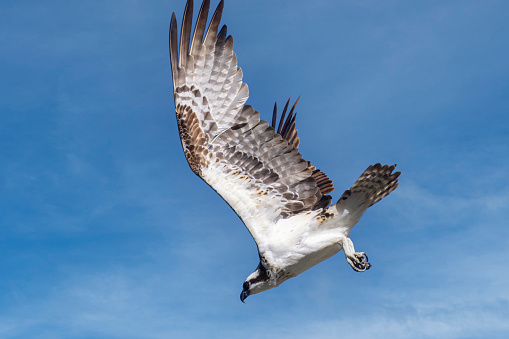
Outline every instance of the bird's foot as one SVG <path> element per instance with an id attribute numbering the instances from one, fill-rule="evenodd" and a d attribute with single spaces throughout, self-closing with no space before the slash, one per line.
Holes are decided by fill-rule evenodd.
<path id="1" fill-rule="evenodd" d="M 372 265 L 369 263 L 367 255 L 363 252 L 355 252 L 353 243 L 350 238 L 346 237 L 342 241 L 343 248 L 345 253 L 346 260 L 354 270 L 358 272 L 362 272 L 368 270 Z"/>
<path id="2" fill-rule="evenodd" d="M 368 260 L 368 256 L 363 252 L 356 252 L 351 256 L 346 256 L 347 261 L 354 270 L 358 272 L 362 272 L 368 270 L 371 266 L 371 265 Z"/>

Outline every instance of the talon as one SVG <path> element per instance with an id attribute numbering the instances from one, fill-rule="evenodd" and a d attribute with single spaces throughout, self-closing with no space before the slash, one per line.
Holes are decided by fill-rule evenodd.
<path id="1" fill-rule="evenodd" d="M 359 272 L 363 272 L 367 270 L 372 266 L 369 262 L 368 260 L 368 256 L 363 252 L 353 253 L 355 254 L 351 257 L 347 257 L 347 260 L 351 266 L 354 270 Z"/>

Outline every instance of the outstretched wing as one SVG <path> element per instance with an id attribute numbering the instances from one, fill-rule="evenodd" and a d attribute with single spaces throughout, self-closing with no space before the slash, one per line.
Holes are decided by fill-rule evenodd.
<path id="1" fill-rule="evenodd" d="M 248 97 L 248 87 L 242 80 L 242 71 L 237 65 L 236 55 L 233 51 L 233 38 L 226 35 L 226 25 L 218 30 L 223 7 L 222 0 L 215 11 L 207 30 L 205 31 L 210 2 L 206 0 L 202 3 L 194 31 L 191 36 L 193 0 L 188 0 L 184 14 L 179 42 L 177 42 L 177 22 L 173 13 L 170 28 L 170 53 L 173 81 L 174 96 L 178 126 L 183 149 L 191 169 L 221 195 L 243 221 L 258 245 L 262 246 L 266 232 L 277 220 L 308 211 L 326 207 L 330 204 L 330 197 L 325 195 L 333 189 L 331 180 L 302 157 L 298 150 L 298 139 L 293 112 L 296 105 L 284 121 L 288 102 L 277 131 L 264 120 L 260 120 L 259 113 L 245 103 Z"/>
<path id="2" fill-rule="evenodd" d="M 275 103 L 273 112 L 272 123 L 273 128 L 296 149 L 297 149 L 300 143 L 300 139 L 298 137 L 298 131 L 295 124 L 296 114 L 295 109 L 300 97 L 295 102 L 285 120 L 286 113 L 289 107 L 290 99 L 286 102 L 280 119 L 279 126 L 276 130 L 277 112 L 277 103 Z M 311 165 L 311 164 L 308 160 L 308 164 L 313 171 L 312 177 L 316 180 L 319 189 L 323 196 L 322 197 L 320 209 L 329 206 L 331 200 L 330 196 L 326 195 L 334 190 L 332 180 L 322 171 Z"/>

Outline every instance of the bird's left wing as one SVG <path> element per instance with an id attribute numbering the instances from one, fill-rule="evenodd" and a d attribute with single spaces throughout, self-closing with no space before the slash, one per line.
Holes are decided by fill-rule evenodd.
<path id="1" fill-rule="evenodd" d="M 200 10 L 194 32 L 191 37 L 193 0 L 188 0 L 184 14 L 179 42 L 177 42 L 177 22 L 173 13 L 170 28 L 170 50 L 174 95 L 178 126 L 184 153 L 192 170 L 212 187 L 234 210 L 243 221 L 259 247 L 264 245 L 267 228 L 280 219 L 328 206 L 331 198 L 326 194 L 332 190 L 332 181 L 322 172 L 303 159 L 297 148 L 299 140 L 296 134 L 294 119 L 290 118 L 276 132 L 266 121 L 260 120 L 259 113 L 245 103 L 248 97 L 248 87 L 242 80 L 242 70 L 238 67 L 232 37 L 226 35 L 226 25 L 218 31 L 223 5 L 221 0 L 205 32 L 210 0 L 204 0 Z"/>

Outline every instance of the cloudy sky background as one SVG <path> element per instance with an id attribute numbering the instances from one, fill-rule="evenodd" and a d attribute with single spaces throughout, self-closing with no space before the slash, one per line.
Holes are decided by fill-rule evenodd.
<path id="1" fill-rule="evenodd" d="M 250 90 L 249 102 L 268 120 L 274 103 L 302 95 L 297 109 L 302 154 L 334 179 L 336 200 L 372 162 L 397 163 L 402 173 L 399 189 L 369 210 L 350 234 L 358 250 L 367 252 L 374 268 L 364 273 L 353 272 L 341 253 L 275 289 L 248 298 L 243 305 L 239 299 L 242 283 L 258 264 L 256 246 L 240 221 L 224 202 L 189 170 L 180 146 L 174 115 L 167 41 L 170 14 L 175 11 L 180 22 L 186 1 L 20 1 L 0 2 L 0 338 L 181 338 L 268 337 L 291 338 L 507 338 L 509 331 L 509 28 L 507 1 L 403 1 L 347 0 L 226 1 L 223 19 L 234 38 L 237 56 Z"/>

